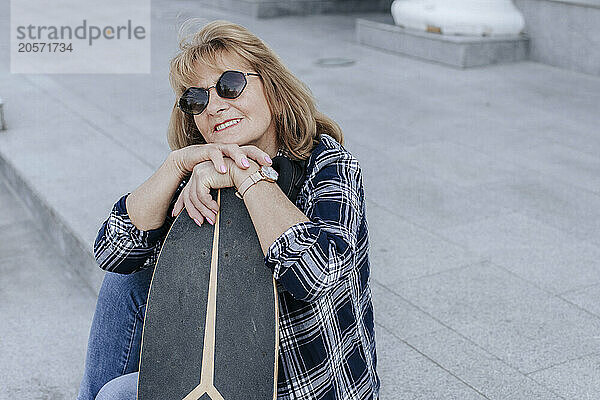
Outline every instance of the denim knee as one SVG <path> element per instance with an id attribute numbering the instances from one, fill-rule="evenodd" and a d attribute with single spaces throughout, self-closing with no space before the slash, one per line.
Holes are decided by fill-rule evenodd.
<path id="1" fill-rule="evenodd" d="M 148 290 L 152 276 L 152 269 L 148 269 L 132 274 L 126 275 L 107 272 L 103 282 L 98 300 L 99 303 L 108 303 L 117 304 L 121 306 L 125 306 L 133 312 L 137 312 L 145 305 L 147 300 Z"/>
<path id="2" fill-rule="evenodd" d="M 100 390 L 95 399 L 98 400 L 136 400 L 137 394 L 137 389 L 138 373 L 136 372 L 120 376 L 106 383 Z"/>
<path id="3" fill-rule="evenodd" d="M 94 399 L 99 390 L 108 382 L 117 377 L 137 371 L 139 362 L 142 329 L 146 302 L 153 270 L 149 269 L 130 275 L 123 275 L 107 272 L 100 291 L 89 337 L 84 374 L 80 386 L 78 400 L 89 400 Z"/>

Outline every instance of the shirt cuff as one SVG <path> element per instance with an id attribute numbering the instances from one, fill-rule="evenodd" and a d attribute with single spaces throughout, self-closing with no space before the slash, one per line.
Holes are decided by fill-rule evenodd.
<path id="1" fill-rule="evenodd" d="M 130 193 L 127 193 L 119 199 L 115 205 L 115 209 L 120 216 L 131 224 L 131 228 L 130 232 L 132 236 L 138 239 L 138 241 L 144 245 L 144 247 L 151 247 L 164 237 L 167 230 L 167 223 L 158 228 L 150 230 L 140 230 L 132 223 L 126 208 L 126 200 Z"/>
<path id="2" fill-rule="evenodd" d="M 287 267 L 300 260 L 307 249 L 315 245 L 319 237 L 320 229 L 311 221 L 304 221 L 291 226 L 270 245 L 265 256 L 265 264 L 273 271 L 274 279 L 279 280 L 284 273 Z"/>

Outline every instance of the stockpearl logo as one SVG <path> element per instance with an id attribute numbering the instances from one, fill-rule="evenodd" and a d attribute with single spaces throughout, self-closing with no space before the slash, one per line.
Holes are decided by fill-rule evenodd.
<path id="1" fill-rule="evenodd" d="M 11 72 L 16 73 L 150 73 L 150 0 L 129 0 L 125 3 L 121 0 L 55 0 L 50 8 L 46 0 L 11 0 Z"/>

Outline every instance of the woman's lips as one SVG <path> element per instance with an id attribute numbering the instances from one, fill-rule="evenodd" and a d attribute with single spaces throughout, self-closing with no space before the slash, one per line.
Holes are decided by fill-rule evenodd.
<path id="1" fill-rule="evenodd" d="M 215 133 L 219 133 L 227 129 L 237 125 L 241 122 L 242 118 L 235 118 L 223 122 L 223 123 L 216 125 L 214 131 Z M 235 121 L 233 120 L 237 120 L 237 122 L 228 126 L 225 128 L 218 130 L 216 130 L 216 127 L 230 121 Z"/>

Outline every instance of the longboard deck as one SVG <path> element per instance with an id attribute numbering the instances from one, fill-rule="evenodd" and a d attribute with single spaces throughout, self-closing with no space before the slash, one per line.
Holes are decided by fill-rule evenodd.
<path id="1" fill-rule="evenodd" d="M 218 190 L 219 211 L 214 227 L 206 223 L 198 227 L 185 211 L 176 218 L 163 244 L 151 283 L 144 322 L 137 399 L 142 400 L 183 399 L 187 400 L 276 399 L 278 343 L 278 323 L 277 294 L 272 274 L 264 264 L 264 259 L 255 229 L 243 201 L 236 197 L 232 188 Z"/>

